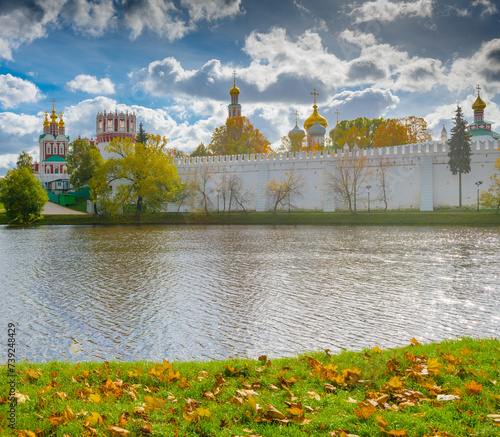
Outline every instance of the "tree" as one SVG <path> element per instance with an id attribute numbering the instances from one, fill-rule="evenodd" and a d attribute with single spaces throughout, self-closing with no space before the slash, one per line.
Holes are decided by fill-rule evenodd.
<path id="1" fill-rule="evenodd" d="M 247 117 L 233 117 L 227 119 L 225 125 L 221 126 L 214 131 L 208 150 L 215 155 L 245 154 L 260 153 L 268 153 L 272 152 L 269 142 L 259 130 L 254 128 Z"/>
<path id="2" fill-rule="evenodd" d="M 142 122 L 139 125 L 139 131 L 137 134 L 136 138 L 136 142 L 139 143 L 145 144 L 147 142 L 148 138 L 147 133 L 144 131 Z"/>
<path id="3" fill-rule="evenodd" d="M 110 210 L 116 209 L 117 205 L 123 206 L 135 203 L 136 214 L 141 214 L 146 206 L 150 211 L 159 211 L 169 202 L 175 198 L 175 194 L 180 188 L 180 181 L 172 157 L 166 153 L 167 139 L 160 136 L 149 135 L 146 143 L 135 143 L 129 138 L 116 138 L 107 145 L 105 149 L 115 156 L 105 161 L 89 184 L 93 198 L 102 197 L 101 205 L 109 205 Z M 113 182 L 119 182 L 114 191 L 109 188 Z"/>
<path id="4" fill-rule="evenodd" d="M 489 189 L 481 192 L 480 199 L 481 203 L 486 207 L 492 207 L 496 208 L 496 214 L 499 214 L 500 206 L 500 174 L 496 174 L 488 176 L 492 183 Z M 500 158 L 496 162 L 495 166 L 500 172 Z"/>
<path id="5" fill-rule="evenodd" d="M 462 108 L 457 106 L 456 114 L 454 119 L 454 126 L 451 130 L 452 135 L 448 142 L 449 151 L 448 154 L 449 159 L 448 164 L 453 175 L 459 174 L 459 207 L 462 208 L 462 174 L 466 174 L 470 172 L 471 154 L 471 148 L 470 135 L 467 130 L 467 125 L 466 121 L 463 117 Z"/>
<path id="6" fill-rule="evenodd" d="M 181 207 L 190 199 L 195 196 L 195 191 L 193 186 L 191 182 L 187 180 L 187 182 L 180 185 L 179 189 L 175 191 L 174 195 L 170 203 L 177 204 L 177 213 L 179 213 Z"/>
<path id="7" fill-rule="evenodd" d="M 245 190 L 241 176 L 234 174 L 228 175 L 224 172 L 220 183 L 217 189 L 218 193 L 222 198 L 223 202 L 223 213 L 226 209 L 226 203 L 227 201 L 228 212 L 230 213 L 234 204 L 238 205 L 247 215 L 247 211 L 245 205 L 249 200 L 251 196 L 251 190 Z"/>
<path id="8" fill-rule="evenodd" d="M 66 157 L 68 172 L 70 176 L 69 182 L 75 190 L 77 190 L 87 185 L 97 170 L 103 163 L 103 159 L 97 146 L 93 145 L 90 145 L 88 141 L 79 137 L 70 143 Z"/>
<path id="9" fill-rule="evenodd" d="M 28 224 L 37 219 L 40 215 L 44 206 L 48 201 L 48 197 L 40 182 L 28 168 L 23 167 L 15 170 L 9 170 L 0 187 L 0 203 L 3 203 L 7 216 L 12 222 L 16 222 L 22 224 Z"/>
<path id="10" fill-rule="evenodd" d="M 217 189 L 212 182 L 213 176 L 213 171 L 210 167 L 206 166 L 202 166 L 195 171 L 194 175 L 190 176 L 191 183 L 199 203 L 199 207 L 204 210 L 207 215 L 208 215 L 212 207 L 212 203 L 210 199 L 210 195 Z"/>
<path id="11" fill-rule="evenodd" d="M 360 147 L 373 147 L 373 138 L 378 127 L 384 122 L 384 118 L 374 119 L 369 119 L 364 117 L 360 117 L 354 120 L 343 120 L 339 123 L 330 131 L 329 135 L 332 141 L 332 145 L 334 149 L 343 149 L 346 143 L 352 148 L 355 142 Z"/>
<path id="12" fill-rule="evenodd" d="M 200 145 L 189 155 L 190 157 L 205 156 L 211 154 L 209 150 L 204 144 L 205 143 L 200 143 Z"/>
<path id="13" fill-rule="evenodd" d="M 380 147 L 395 146 L 409 143 L 408 142 L 408 138 L 407 131 L 406 127 L 402 124 L 400 120 L 396 119 L 389 119 L 379 126 L 375 133 L 373 140 L 373 147 L 378 148 Z"/>
<path id="14" fill-rule="evenodd" d="M 496 214 L 499 214 L 500 204 L 500 175 L 495 174 L 488 177 L 491 181 L 491 185 L 489 189 L 481 192 L 480 199 L 483 206 L 490 208 L 496 208 Z"/>
<path id="15" fill-rule="evenodd" d="M 276 214 L 277 208 L 279 205 L 284 206 L 288 204 L 288 212 L 291 212 L 291 199 L 295 196 L 302 196 L 302 191 L 305 185 L 304 178 L 294 168 L 286 172 L 285 178 L 281 181 L 277 181 L 274 177 L 266 186 L 266 193 L 272 200 L 274 204 L 273 207 L 273 214 Z"/>
<path id="16" fill-rule="evenodd" d="M 403 144 L 413 144 L 428 141 L 432 139 L 432 136 L 428 129 L 428 125 L 424 118 L 420 117 L 410 116 L 401 119 L 401 123 L 405 126 L 406 130 L 407 138 L 407 142 Z"/>
<path id="17" fill-rule="evenodd" d="M 342 201 L 347 204 L 351 214 L 355 214 L 357 209 L 357 196 L 364 185 L 370 173 L 367 168 L 367 160 L 366 156 L 356 156 L 356 152 L 360 149 L 354 149 L 344 153 L 339 157 L 336 171 L 330 172 L 329 179 L 326 184 L 327 188 L 331 191 Z"/>
<path id="18" fill-rule="evenodd" d="M 377 170 L 378 186 L 380 190 L 380 194 L 378 199 L 384 203 L 384 213 L 387 213 L 388 206 L 388 202 L 390 195 L 390 189 L 391 177 L 389 173 L 389 168 L 391 165 L 388 159 L 384 159 L 380 157 L 377 160 Z"/>
<path id="19" fill-rule="evenodd" d="M 31 155 L 24 151 L 22 151 L 18 158 L 16 163 L 16 167 L 17 169 L 26 168 L 31 172 L 33 172 L 32 168 L 33 164 L 33 159 Z"/>

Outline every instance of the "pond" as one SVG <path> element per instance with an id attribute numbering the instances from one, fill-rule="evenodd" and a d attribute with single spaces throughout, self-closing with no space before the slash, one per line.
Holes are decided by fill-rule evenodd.
<path id="1" fill-rule="evenodd" d="M 2 321 L 6 335 L 8 322 L 17 324 L 16 358 L 37 362 L 53 359 L 74 361 L 87 360 L 206 360 L 232 357 L 283 356 L 314 350 L 329 349 L 334 352 L 344 349 L 359 350 L 365 347 L 387 348 L 408 344 L 413 337 L 422 342 L 467 336 L 491 337 L 500 335 L 500 228 L 432 227 L 198 226 L 51 226 L 27 228 L 11 228 L 4 226 L 0 228 Z"/>

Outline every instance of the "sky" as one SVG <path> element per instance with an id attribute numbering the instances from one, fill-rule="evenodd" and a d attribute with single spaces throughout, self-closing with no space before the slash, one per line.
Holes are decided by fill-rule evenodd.
<path id="1" fill-rule="evenodd" d="M 328 132 L 339 121 L 360 117 L 377 118 L 424 117 L 434 138 L 439 139 L 443 123 L 450 134 L 454 112 L 460 104 L 468 121 L 473 122 L 472 106 L 480 85 L 481 97 L 486 103 L 485 117 L 496 131 L 500 130 L 500 10 L 496 0 L 377 0 L 352 2 L 333 0 L 0 0 L 0 177 L 14 167 L 18 154 L 25 150 L 38 160 L 38 139 L 43 130 L 44 111 L 51 111 L 54 98 L 56 113 L 63 111 L 67 134 L 71 140 L 79 137 L 95 137 L 95 118 L 98 111 L 133 111 L 148 133 L 160 134 L 170 139 L 170 144 L 189 154 L 201 143 L 208 145 L 214 130 L 225 123 L 235 69 L 242 113 L 277 147 L 281 138 L 293 128 L 297 110 L 299 127 L 312 112 L 313 98 L 311 94 L 316 89 L 318 112 L 328 120 Z"/>

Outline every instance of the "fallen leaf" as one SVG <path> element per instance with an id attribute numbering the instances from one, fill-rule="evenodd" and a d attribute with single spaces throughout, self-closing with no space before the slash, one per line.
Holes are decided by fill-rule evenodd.
<path id="1" fill-rule="evenodd" d="M 90 416 L 86 417 L 87 422 L 91 425 L 100 425 L 104 424 L 104 420 L 102 416 L 98 413 L 96 412 L 92 412 L 91 411 Z"/>
<path id="2" fill-rule="evenodd" d="M 313 390 L 311 390 L 307 392 L 307 393 L 311 399 L 314 399 L 320 401 L 321 399 L 320 395 Z"/>
<path id="3" fill-rule="evenodd" d="M 127 430 L 116 426 L 111 426 L 106 430 L 111 436 L 116 437 L 121 437 L 130 435 L 130 431 Z"/>
<path id="4" fill-rule="evenodd" d="M 477 384 L 473 379 L 470 384 L 465 383 L 466 393 L 472 395 L 476 395 L 480 393 L 482 389 L 482 384 Z"/>
<path id="5" fill-rule="evenodd" d="M 357 404 L 358 408 L 358 409 L 354 411 L 354 413 L 357 417 L 361 419 L 365 419 L 371 416 L 376 413 L 376 408 L 371 403 L 367 402 L 367 403 L 360 402 Z"/>

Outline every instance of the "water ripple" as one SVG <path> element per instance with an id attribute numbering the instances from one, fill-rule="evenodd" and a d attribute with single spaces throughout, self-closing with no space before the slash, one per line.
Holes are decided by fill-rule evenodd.
<path id="1" fill-rule="evenodd" d="M 76 227 L 0 228 L 0 247 L 10 256 L 0 259 L 0 267 L 6 286 L 0 293 L 3 299 L 2 319 L 18 323 L 21 352 L 30 361 L 100 359 L 158 359 L 200 360 L 265 354 L 271 357 L 318 349 L 359 349 L 370 346 L 389 347 L 406 344 L 413 336 L 424 342 L 459 336 L 498 336 L 500 332 L 498 249 L 500 245 L 500 229 L 377 227 L 274 227 L 270 226 L 170 227 L 153 226 L 133 227 Z M 76 341 L 82 346 L 82 353 L 74 356 L 69 347 Z"/>

